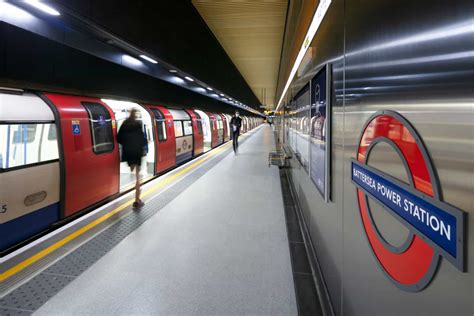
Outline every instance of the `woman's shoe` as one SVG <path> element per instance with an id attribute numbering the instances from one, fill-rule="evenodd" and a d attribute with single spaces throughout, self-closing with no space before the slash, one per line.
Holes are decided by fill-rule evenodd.
<path id="1" fill-rule="evenodd" d="M 146 204 L 142 201 L 140 199 L 137 203 L 137 201 L 134 202 L 132 206 L 133 206 L 133 208 L 137 209 L 141 208 Z"/>

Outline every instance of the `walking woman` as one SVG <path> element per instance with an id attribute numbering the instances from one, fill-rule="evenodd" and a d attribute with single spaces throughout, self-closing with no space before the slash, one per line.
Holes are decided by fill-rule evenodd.
<path id="1" fill-rule="evenodd" d="M 129 116 L 122 125 L 117 135 L 118 141 L 122 146 L 122 161 L 126 161 L 130 167 L 132 172 L 135 170 L 136 175 L 135 194 L 135 201 L 132 206 L 137 209 L 142 207 L 144 203 L 140 198 L 140 186 L 139 177 L 141 162 L 144 152 L 144 148 L 146 144 L 146 141 L 141 120 L 138 120 L 139 111 L 136 109 L 132 109 Z"/>

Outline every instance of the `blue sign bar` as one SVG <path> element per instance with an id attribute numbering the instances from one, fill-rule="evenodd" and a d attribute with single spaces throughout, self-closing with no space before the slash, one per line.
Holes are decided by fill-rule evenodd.
<path id="1" fill-rule="evenodd" d="M 363 165 L 353 161 L 352 164 L 352 181 L 356 184 L 372 197 L 381 203 L 400 217 L 422 234 L 430 239 L 434 243 L 456 258 L 457 254 L 457 223 L 455 217 L 437 206 L 427 199 L 422 198 L 414 194 L 407 189 L 393 181 L 389 180 L 370 170 Z"/>

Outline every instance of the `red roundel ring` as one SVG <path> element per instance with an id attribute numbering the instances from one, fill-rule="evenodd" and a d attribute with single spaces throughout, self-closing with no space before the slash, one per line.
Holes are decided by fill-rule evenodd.
<path id="1" fill-rule="evenodd" d="M 432 279 L 438 265 L 439 255 L 435 249 L 416 234 L 412 234 L 407 247 L 401 252 L 396 252 L 389 248 L 379 236 L 372 220 L 366 194 L 362 189 L 357 188 L 358 203 L 363 226 L 371 248 L 379 264 L 387 276 L 395 285 L 404 290 L 416 292 L 427 286 Z M 362 133 L 358 147 L 357 160 L 363 164 L 367 164 L 370 147 L 382 139 L 387 139 L 395 145 L 404 160 L 415 189 L 429 196 L 439 198 L 436 181 L 430 159 L 420 138 L 413 127 L 398 113 L 390 111 L 382 111 L 376 113 L 369 119 Z"/>

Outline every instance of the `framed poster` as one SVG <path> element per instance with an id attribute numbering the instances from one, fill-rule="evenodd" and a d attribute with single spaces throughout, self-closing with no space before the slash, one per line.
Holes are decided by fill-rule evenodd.
<path id="1" fill-rule="evenodd" d="M 296 157 L 299 161 L 305 171 L 309 174 L 309 168 L 310 134 L 309 129 L 310 125 L 309 123 L 310 119 L 309 114 L 310 116 L 310 85 L 308 84 L 298 92 L 294 98 L 294 102 L 296 103 L 295 114 L 295 119 L 296 125 L 294 130 L 295 134 L 296 142 L 295 149 Z"/>
<path id="2" fill-rule="evenodd" d="M 310 176 L 316 187 L 327 203 L 330 199 L 330 159 L 331 147 L 330 143 L 331 139 L 331 65 L 327 64 L 311 79 L 311 108 L 310 113 L 311 117 L 310 130 Z"/>

